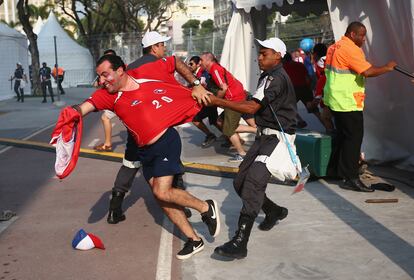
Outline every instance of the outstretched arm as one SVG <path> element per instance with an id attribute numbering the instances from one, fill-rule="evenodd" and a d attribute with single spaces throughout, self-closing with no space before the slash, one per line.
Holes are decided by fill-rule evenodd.
<path id="1" fill-rule="evenodd" d="M 395 66 L 397 66 L 397 63 L 393 61 L 390 61 L 385 65 L 381 67 L 377 67 L 373 66 L 361 73 L 363 76 L 368 77 L 375 77 L 383 74 L 389 72 L 393 71 Z"/>
<path id="2" fill-rule="evenodd" d="M 254 114 L 261 108 L 260 104 L 252 100 L 247 101 L 235 102 L 231 101 L 211 95 L 210 96 L 210 100 L 209 104 L 220 107 L 224 107 L 241 113 L 245 113 Z"/>
<path id="3" fill-rule="evenodd" d="M 77 111 L 83 116 L 85 116 L 91 112 L 92 112 L 96 109 L 95 108 L 90 102 L 85 102 L 79 105 L 73 105 L 72 108 L 73 108 Z"/>

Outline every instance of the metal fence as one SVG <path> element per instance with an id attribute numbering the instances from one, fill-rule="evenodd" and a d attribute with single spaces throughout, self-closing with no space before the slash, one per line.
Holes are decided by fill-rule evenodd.
<path id="1" fill-rule="evenodd" d="M 298 48 L 300 41 L 304 38 L 312 38 L 315 43 L 324 43 L 328 45 L 334 41 L 333 33 L 328 12 L 318 16 L 311 16 L 285 22 L 278 22 L 276 21 L 272 24 L 267 25 L 267 37 L 279 37 L 286 43 L 288 51 L 292 51 Z M 185 56 L 197 55 L 205 51 L 210 51 L 220 58 L 225 38 L 225 34 L 221 32 L 214 32 L 204 36 L 188 36 L 184 37 L 184 44 L 173 46 L 171 50 L 177 50 Z"/>
<path id="2" fill-rule="evenodd" d="M 286 44 L 289 52 L 299 47 L 300 41 L 304 38 L 312 38 L 316 43 L 320 42 L 328 44 L 333 42 L 334 38 L 330 22 L 329 15 L 325 14 L 317 17 L 313 17 L 313 20 L 308 18 L 302 18 L 295 21 L 291 21 L 283 23 L 276 22 L 267 26 L 267 37 L 280 37 Z M 208 51 L 214 53 L 220 60 L 226 34 L 218 31 L 202 36 L 198 35 L 184 36 L 182 44 L 173 44 L 174 39 L 167 42 L 167 55 L 173 54 L 183 59 L 186 59 L 194 55 L 199 55 L 204 52 Z M 142 33 L 121 33 L 117 34 L 105 34 L 94 37 L 95 45 L 101 55 L 107 49 L 113 49 L 122 57 L 125 63 L 129 64 L 142 55 L 142 48 L 141 43 Z M 80 70 L 76 71 L 67 72 L 65 77 L 64 86 L 72 86 L 80 81 L 85 84 L 90 83 L 95 77 L 94 73 L 87 73 Z"/>
<path id="3" fill-rule="evenodd" d="M 125 63 L 130 63 L 142 55 L 142 51 L 141 42 L 142 35 L 143 34 L 139 33 L 133 32 L 129 33 L 105 34 L 93 37 L 94 44 L 99 50 L 101 56 L 105 50 L 110 49 L 115 50 L 118 55 L 122 57 Z"/>

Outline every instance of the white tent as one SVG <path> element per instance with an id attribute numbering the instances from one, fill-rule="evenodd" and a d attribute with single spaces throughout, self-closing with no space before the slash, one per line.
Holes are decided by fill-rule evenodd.
<path id="1" fill-rule="evenodd" d="M 62 67 L 66 72 L 63 87 L 71 87 L 83 84 L 90 84 L 94 77 L 93 60 L 89 50 L 81 46 L 70 37 L 59 24 L 53 12 L 51 12 L 47 20 L 43 25 L 38 35 L 38 39 L 37 40 L 40 58 L 40 63 L 46 62 L 49 67 L 53 68 L 55 61 L 55 55 L 54 36 L 56 36 L 57 54 L 59 67 Z"/>
<path id="2" fill-rule="evenodd" d="M 245 35 L 253 29 L 255 38 L 264 39 L 267 13 L 269 8 L 275 9 L 285 15 L 294 10 L 301 14 L 312 11 L 317 14 L 322 9 L 329 10 L 335 39 L 339 39 L 343 35 L 348 24 L 352 21 L 361 21 L 367 28 L 367 43 L 363 46 L 368 60 L 375 65 L 382 65 L 391 60 L 395 60 L 403 67 L 410 68 L 413 72 L 414 60 L 414 33 L 413 29 L 414 19 L 414 0 L 400 1 L 380 0 L 376 1 L 342 0 L 310 0 L 306 1 L 290 0 L 231 0 L 236 8 L 232 21 L 237 19 L 238 26 L 227 33 L 221 63 L 231 72 L 235 71 L 241 65 L 247 68 L 242 70 L 248 74 L 238 76 L 244 85 L 254 85 L 257 80 L 247 82 L 256 75 L 257 68 L 249 66 L 255 63 L 255 57 L 249 48 L 237 48 L 230 42 L 236 38 L 243 38 L 243 45 L 254 46 L 253 38 Z M 411 106 L 414 100 L 413 85 L 410 80 L 398 73 L 390 73 L 380 77 L 368 79 L 366 89 L 365 130 L 363 148 L 367 159 L 383 162 L 395 161 L 403 168 L 414 169 L 414 134 L 409 125 Z"/>
<path id="3" fill-rule="evenodd" d="M 260 75 L 260 70 L 258 66 L 257 55 L 257 51 L 256 47 L 253 43 L 254 38 L 252 25 L 246 23 L 251 22 L 250 15 L 242 10 L 236 10 L 233 15 L 228 28 L 221 58 L 220 63 L 222 65 L 238 79 L 244 85 L 245 89 L 252 93 L 255 91 L 257 82 Z"/>
<path id="4" fill-rule="evenodd" d="M 27 78 L 29 78 L 28 67 L 28 48 L 27 41 L 26 37 L 19 32 L 11 28 L 4 23 L 0 23 L 0 62 L 0 100 L 8 99 L 15 95 L 14 91 L 15 90 L 11 89 L 9 78 L 13 75 L 16 68 L 16 63 L 20 62 L 25 71 Z M 28 85 L 25 89 L 25 94 L 31 93 Z"/>
<path id="5" fill-rule="evenodd" d="M 33 32 L 37 35 L 38 35 L 44 23 L 41 17 L 39 16 L 36 22 L 33 27 Z"/>

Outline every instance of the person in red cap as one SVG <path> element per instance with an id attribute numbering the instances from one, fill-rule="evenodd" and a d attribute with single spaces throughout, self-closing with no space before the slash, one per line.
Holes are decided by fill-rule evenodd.
<path id="1" fill-rule="evenodd" d="M 264 221 L 259 225 L 259 229 L 265 231 L 271 230 L 277 222 L 287 217 L 288 209 L 277 205 L 266 196 L 266 188 L 271 175 L 267 162 L 273 159 L 281 165 L 291 163 L 290 158 L 286 159 L 279 155 L 276 149 L 284 139 L 283 132 L 290 143 L 294 147 L 297 108 L 294 89 L 289 77 L 283 68 L 281 61 L 286 52 L 286 45 L 278 38 L 271 38 L 264 41 L 257 40 L 260 46 L 260 51 L 258 60 L 260 69 L 263 71 L 259 79 L 257 89 L 251 100 L 235 102 L 230 100 L 210 96 L 210 104 L 231 109 L 238 112 L 254 114 L 258 130 L 257 136 L 252 146 L 246 155 L 233 182 L 235 190 L 242 200 L 242 208 L 239 215 L 238 228 L 233 238 L 224 244 L 215 248 L 215 253 L 222 256 L 239 259 L 247 257 L 247 246 L 255 219 L 262 209 L 266 215 Z"/>
<path id="2" fill-rule="evenodd" d="M 98 60 L 96 69 L 102 89 L 95 91 L 92 96 L 79 105 L 73 107 L 83 116 L 96 110 L 111 110 L 118 116 L 125 125 L 139 148 L 137 151 L 143 168 L 143 175 L 151 187 L 154 195 L 166 215 L 188 239 L 183 248 L 176 255 L 178 259 L 187 259 L 204 248 L 204 242 L 196 233 L 188 221 L 183 211 L 183 207 L 190 207 L 201 213 L 202 219 L 206 224 L 210 233 L 214 238 L 220 231 L 220 219 L 217 204 L 214 200 L 203 201 L 193 196 L 186 191 L 172 187 L 173 175 L 181 173 L 182 169 L 180 164 L 181 142 L 179 135 L 173 126 L 190 121 L 199 112 L 200 106 L 196 102 L 207 103 L 208 97 L 205 91 L 201 94 L 193 92 L 177 84 L 160 81 L 156 79 L 134 79 L 131 75 L 133 71 L 127 71 L 124 63 L 119 56 L 111 55 L 105 55 Z M 152 121 L 157 118 L 157 122 Z"/>

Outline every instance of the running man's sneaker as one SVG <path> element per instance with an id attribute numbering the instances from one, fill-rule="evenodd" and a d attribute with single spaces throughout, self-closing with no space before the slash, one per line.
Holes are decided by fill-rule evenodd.
<path id="1" fill-rule="evenodd" d="M 178 252 L 176 256 L 178 259 L 183 260 L 190 258 L 193 255 L 203 250 L 204 248 L 204 243 L 202 239 L 201 239 L 198 241 L 194 241 L 193 239 L 189 238 L 187 242 L 184 245 L 183 249 Z"/>
<path id="2" fill-rule="evenodd" d="M 242 162 L 244 158 L 245 157 L 239 154 L 236 154 L 235 156 L 228 159 L 228 162 Z"/>
<path id="3" fill-rule="evenodd" d="M 215 142 L 217 138 L 216 137 L 214 134 L 210 134 L 206 136 L 204 142 L 200 145 L 204 148 L 206 148 L 210 146 L 211 144 Z"/>
<path id="4" fill-rule="evenodd" d="M 209 232 L 211 236 L 215 237 L 219 234 L 220 230 L 220 217 L 216 201 L 212 200 L 206 200 L 209 206 L 209 208 L 207 212 L 201 214 L 203 222 L 207 225 Z"/>

